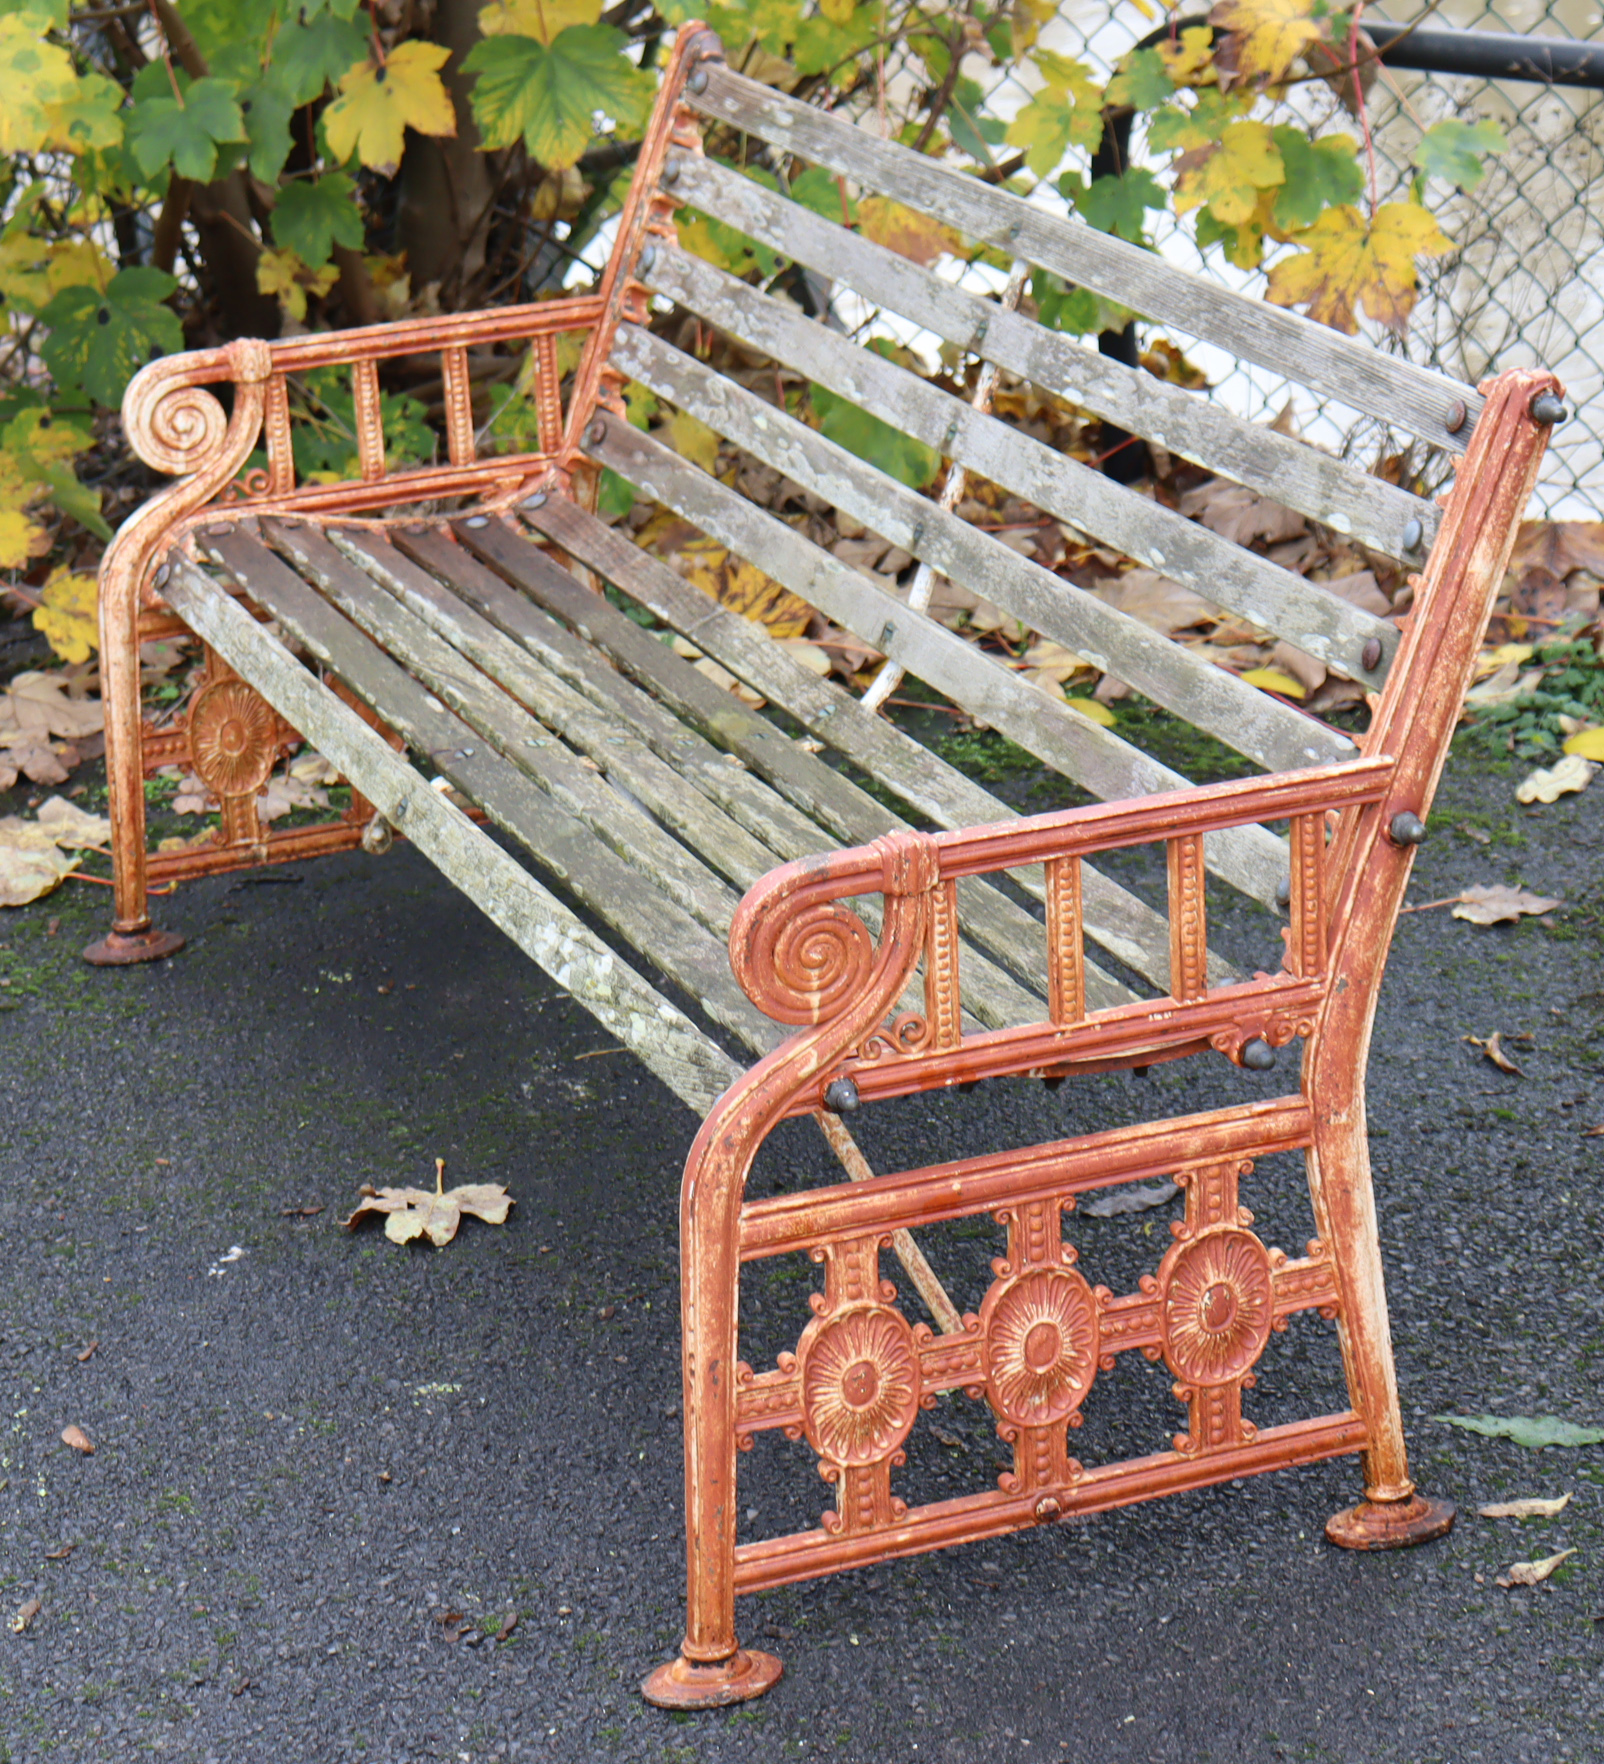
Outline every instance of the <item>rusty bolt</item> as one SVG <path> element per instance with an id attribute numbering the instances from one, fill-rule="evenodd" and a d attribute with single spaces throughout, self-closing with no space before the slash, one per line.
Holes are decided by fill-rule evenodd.
<path id="1" fill-rule="evenodd" d="M 1569 415 L 1563 400 L 1550 391 L 1542 391 L 1534 396 L 1529 406 L 1529 411 L 1533 420 L 1543 425 L 1556 426 L 1565 422 Z"/>
<path id="2" fill-rule="evenodd" d="M 1274 1049 L 1263 1038 L 1255 1037 L 1245 1042 L 1240 1051 L 1240 1061 L 1243 1067 L 1255 1071 L 1268 1071 L 1275 1066 L 1277 1057 Z"/>
<path id="3" fill-rule="evenodd" d="M 1427 830 L 1420 818 L 1411 811 L 1404 810 L 1394 815 L 1388 826 L 1388 838 L 1396 845 L 1407 847 L 1420 845 L 1426 839 Z"/>
<path id="4" fill-rule="evenodd" d="M 607 432 L 606 423 L 599 419 L 592 423 L 586 434 L 586 440 L 589 445 L 596 446 L 606 439 Z"/>
<path id="5" fill-rule="evenodd" d="M 548 500 L 548 493 L 543 490 L 538 490 L 525 499 L 522 507 L 530 509 L 538 509 L 544 507 Z"/>
<path id="6" fill-rule="evenodd" d="M 649 275 L 654 266 L 657 256 L 657 247 L 653 244 L 647 244 L 641 252 L 638 261 L 638 271 L 641 276 Z"/>
<path id="7" fill-rule="evenodd" d="M 1446 432 L 1457 435 L 1464 427 L 1468 416 L 1467 406 L 1464 401 L 1456 399 L 1450 405 L 1444 425 Z"/>
<path id="8" fill-rule="evenodd" d="M 1379 638 L 1371 637 L 1365 644 L 1361 652 L 1361 665 L 1365 672 L 1373 672 L 1380 664 L 1382 657 L 1382 645 Z"/>
<path id="9" fill-rule="evenodd" d="M 849 1078 L 839 1078 L 832 1081 L 825 1089 L 824 1102 L 826 1109 L 835 1114 L 842 1115 L 856 1112 L 860 1106 L 859 1092 L 854 1081 Z"/>
<path id="10" fill-rule="evenodd" d="M 1037 1502 L 1034 1509 L 1034 1516 L 1038 1523 L 1049 1523 L 1059 1518 L 1061 1511 L 1060 1503 L 1056 1497 L 1045 1495 Z"/>
<path id="11" fill-rule="evenodd" d="M 706 90 L 708 82 L 708 76 L 705 68 L 699 68 L 691 74 L 686 83 L 686 88 L 689 92 L 699 95 Z"/>

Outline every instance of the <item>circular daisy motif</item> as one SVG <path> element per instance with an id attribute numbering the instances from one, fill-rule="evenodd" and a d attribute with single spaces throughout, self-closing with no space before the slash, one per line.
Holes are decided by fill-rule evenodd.
<path id="1" fill-rule="evenodd" d="M 921 1389 L 920 1367 L 911 1327 L 897 1311 L 874 1305 L 851 1306 L 805 1331 L 799 1350 L 802 1402 L 807 1438 L 822 1458 L 839 1465 L 864 1465 L 885 1458 L 904 1441 L 916 1417 Z"/>
<path id="2" fill-rule="evenodd" d="M 988 1400 L 1000 1416 L 1019 1425 L 1042 1425 L 1066 1419 L 1082 1401 L 1096 1373 L 1099 1334 L 1097 1304 L 1088 1282 L 1078 1272 L 1065 1268 L 1037 1268 L 999 1282 L 988 1293 L 981 1310 L 981 1325 L 986 1343 Z"/>
<path id="3" fill-rule="evenodd" d="M 238 679 L 213 683 L 200 693 L 190 714 L 188 730 L 194 768 L 208 788 L 220 797 L 245 795 L 260 789 L 270 775 L 276 750 L 278 729 L 275 713 L 254 689 Z"/>
<path id="4" fill-rule="evenodd" d="M 1189 1384 L 1207 1386 L 1234 1382 L 1256 1362 L 1270 1334 L 1273 1312 L 1272 1274 L 1266 1248 L 1253 1233 L 1230 1226 L 1207 1230 L 1172 1252 L 1160 1274 L 1165 1357 L 1178 1378 Z"/>

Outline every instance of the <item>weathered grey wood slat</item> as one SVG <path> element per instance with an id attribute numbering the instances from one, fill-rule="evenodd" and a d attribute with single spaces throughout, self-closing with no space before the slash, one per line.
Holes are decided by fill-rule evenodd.
<path id="1" fill-rule="evenodd" d="M 865 713 L 851 695 L 806 670 L 758 626 L 715 603 L 659 560 L 563 498 L 552 498 L 523 506 L 523 518 L 576 559 L 596 571 L 800 722 L 808 730 L 943 829 L 1006 822 L 1017 812 L 883 718 Z M 1168 982 L 1168 921 L 1087 862 L 1083 867 L 1083 920 L 1088 936 L 1162 989 Z M 802 799 L 841 839 L 859 844 L 902 823 L 866 793 L 785 744 L 785 754 L 810 763 L 784 789 L 808 791 L 821 771 L 822 794 Z M 634 666 L 628 643 L 615 648 L 611 625 L 564 600 L 557 610 L 626 667 Z M 737 750 L 761 771 L 774 729 L 753 715 L 758 748 Z M 1039 871 L 1018 871 L 1013 879 L 1039 900 L 1045 896 Z M 1230 968 L 1211 951 L 1210 984 L 1228 984 L 1233 977 Z M 654 689 L 670 698 L 675 684 L 666 679 Z M 544 581 L 528 590 L 546 599 Z M 841 801 L 831 785 L 851 793 Z M 1032 943 L 1032 963 L 1039 959 L 1039 945 Z"/>
<path id="2" fill-rule="evenodd" d="M 780 1033 L 745 997 L 730 974 L 726 950 L 686 909 L 644 885 L 639 871 L 617 856 L 523 771 L 498 753 L 261 543 L 238 529 L 207 541 L 207 548 L 250 595 L 393 727 L 416 753 L 428 754 L 445 777 L 530 850 L 548 870 L 664 974 L 669 975 L 712 1017 L 755 1049 L 768 1050 Z M 310 741 L 317 738 L 304 724 L 295 724 Z M 365 792 L 361 776 L 347 774 Z"/>
<path id="3" fill-rule="evenodd" d="M 1060 705 L 927 616 L 919 614 L 764 511 L 759 510 L 657 441 L 607 413 L 586 432 L 589 454 L 744 557 L 759 559 L 768 574 L 966 710 L 1106 801 L 1188 789 L 1188 781 L 1112 733 Z M 1273 902 L 1289 863 L 1283 843 L 1260 827 L 1245 827 L 1210 836 L 1206 860 L 1215 873 L 1266 904 Z"/>
<path id="4" fill-rule="evenodd" d="M 190 561 L 174 556 L 163 595 L 178 614 L 328 759 L 528 956 L 591 1013 L 697 1115 L 704 1115 L 740 1073 L 739 1066 L 465 815 L 423 780 L 411 764 L 299 663 L 282 642 Z"/>
<path id="5" fill-rule="evenodd" d="M 970 237 L 1037 264 L 1193 336 L 1202 338 L 1417 435 L 1434 446 L 1463 453 L 1483 401 L 1472 388 L 1382 353 L 1316 323 L 1172 267 L 1158 255 L 1077 222 L 1053 216 L 1004 191 L 718 66 L 709 66 L 706 86 L 687 100 L 702 113 L 934 216 Z M 1462 400 L 1469 418 L 1456 433 L 1447 428 L 1450 410 Z"/>
<path id="6" fill-rule="evenodd" d="M 759 842 L 676 768 L 704 749 L 708 768 L 730 776 L 735 769 L 695 732 L 678 725 L 671 766 L 652 751 L 620 702 L 600 710 L 534 660 L 531 654 L 465 603 L 455 591 L 463 577 L 484 567 L 438 532 L 432 535 L 444 584 L 377 535 L 334 530 L 339 549 L 448 645 L 595 760 L 611 785 L 620 785 L 689 841 L 700 860 L 726 874 L 744 891 L 784 860 L 816 853 L 829 842 L 827 834 L 771 791 L 771 822 L 780 833 L 771 846 Z M 977 1027 L 993 1028 L 1042 1018 L 1043 998 L 1019 987 L 972 949 L 965 957 L 963 997 Z M 720 894 L 718 933 L 726 938 L 736 895 Z M 877 897 L 860 903 L 868 924 L 878 934 L 881 912 Z M 617 683 L 647 707 L 652 702 L 622 680 Z M 556 635 L 575 643 L 561 627 L 551 626 Z M 747 779 L 755 791 L 767 791 L 758 779 Z M 516 747 L 504 750 L 516 761 L 521 757 Z M 487 724 L 483 731 L 494 740 L 497 732 Z M 432 687 L 431 674 L 419 674 Z"/>
<path id="7" fill-rule="evenodd" d="M 647 284 L 732 336 L 793 368 L 1036 506 L 1285 638 L 1351 678 L 1379 683 L 1400 637 L 1396 627 L 1089 468 L 899 367 L 686 252 L 660 247 Z M 1354 756 L 1353 741 L 1244 684 L 1143 623 L 1069 584 L 743 390 L 726 402 L 744 447 L 763 407 L 757 453 L 782 418 L 788 452 L 811 450 L 819 480 L 798 479 L 846 511 L 1041 632 L 1069 646 L 1188 720 L 1277 772 Z M 732 383 L 687 357 L 707 399 Z M 650 333 L 633 332 L 619 342 L 618 359 Z M 1361 659 L 1368 643 L 1376 644 L 1376 667 L 1366 670 Z"/>
<path id="8" fill-rule="evenodd" d="M 621 795 L 554 736 L 549 728 L 512 700 L 493 675 L 488 677 L 333 546 L 320 528 L 301 523 L 265 523 L 265 535 L 332 604 L 513 765 L 532 779 L 632 869 L 637 889 L 655 888 L 690 913 L 714 938 L 724 941 L 740 895 L 709 870 L 701 858 L 671 837 L 634 800 Z"/>
<path id="9" fill-rule="evenodd" d="M 1238 418 L 1211 400 L 1103 356 L 1094 348 L 983 298 L 773 192 L 713 160 L 678 151 L 670 156 L 673 196 L 730 224 L 762 243 L 850 287 L 878 306 L 894 311 L 964 349 L 1235 482 L 1242 483 L 1390 557 L 1419 565 L 1429 550 L 1442 515 L 1434 501 L 1412 495 L 1295 439 Z M 1418 535 L 1405 532 L 1417 520 Z"/>

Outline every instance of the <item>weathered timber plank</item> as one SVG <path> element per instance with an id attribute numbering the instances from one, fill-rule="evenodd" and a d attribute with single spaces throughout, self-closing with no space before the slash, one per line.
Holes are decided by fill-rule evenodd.
<path id="1" fill-rule="evenodd" d="M 498 686 L 593 756 L 612 785 L 620 785 L 660 818 L 674 817 L 701 860 L 724 871 L 744 891 L 784 860 L 818 853 L 829 836 L 769 790 L 777 823 L 791 823 L 771 847 L 760 843 L 672 766 L 652 752 L 620 703 L 603 713 L 534 660 L 531 655 L 419 565 L 373 534 L 336 532 L 341 550 L 440 638 L 497 682 Z M 1034 1020 L 1042 1000 L 1016 986 L 984 958 L 974 953 L 966 964 L 964 998 L 979 1025 L 994 1027 Z M 442 573 L 452 586 L 483 565 L 437 532 L 432 537 Z M 727 776 L 735 769 L 693 731 L 678 724 L 673 758 L 681 764 L 700 746 L 710 765 Z M 711 927 L 726 938 L 736 897 L 722 892 L 718 900 L 720 921 Z M 878 896 L 859 903 L 866 921 L 877 934 L 882 913 Z M 625 691 L 650 706 L 644 695 L 619 680 Z M 381 606 L 374 636 L 386 630 Z M 559 627 L 551 626 L 556 638 L 574 641 Z M 434 675 L 421 672 L 426 684 L 434 686 Z M 521 758 L 515 746 L 508 757 Z"/>
<path id="2" fill-rule="evenodd" d="M 331 544 L 321 529 L 300 522 L 264 523 L 266 537 L 340 611 L 521 772 L 527 774 L 631 868 L 637 890 L 649 885 L 681 905 L 722 944 L 740 896 L 715 876 L 700 858 L 670 837 L 634 800 L 618 793 L 509 696 L 501 686 L 390 595 Z"/>
<path id="3" fill-rule="evenodd" d="M 965 709 L 1106 801 L 1189 788 L 1188 781 L 1106 730 L 1056 703 L 928 616 L 914 612 L 897 599 L 657 442 L 608 414 L 598 414 L 589 454 L 745 557 L 762 559 L 767 573 Z M 1210 837 L 1208 863 L 1217 875 L 1267 904 L 1273 902 L 1289 865 L 1284 844 L 1263 829 L 1249 826 Z"/>
<path id="4" fill-rule="evenodd" d="M 262 544 L 238 530 L 207 541 L 207 548 L 251 596 L 400 733 L 414 752 L 429 754 L 445 776 L 531 851 L 541 864 L 663 973 L 670 976 L 714 1018 L 755 1049 L 766 1051 L 780 1039 L 779 1030 L 759 1013 L 734 982 L 723 946 L 681 906 L 643 885 L 639 871 L 616 855 L 522 770 L 497 753 Z M 361 777 L 347 774 L 366 795 Z M 296 724 L 309 739 L 317 739 L 305 725 Z"/>
<path id="5" fill-rule="evenodd" d="M 670 156 L 675 197 L 735 226 L 747 235 L 854 289 L 874 304 L 903 315 L 968 352 L 1055 392 L 1072 403 L 1401 561 L 1419 563 L 1429 550 L 1441 517 L 1438 507 L 1290 437 L 1238 418 L 1212 401 L 1103 356 L 1094 348 L 953 284 L 708 158 L 677 152 Z M 1413 550 L 1405 541 L 1410 521 L 1421 523 Z"/>
<path id="6" fill-rule="evenodd" d="M 698 111 L 932 215 L 969 236 L 1039 265 L 1156 319 L 1343 401 L 1354 409 L 1406 429 L 1433 445 L 1462 454 L 1484 401 L 1471 387 L 1389 356 L 1293 314 L 1177 269 L 1156 254 L 1077 222 L 1051 216 L 1027 202 L 723 68 L 710 66 L 707 85 L 688 100 Z M 1461 401 L 1469 417 L 1455 433 L 1447 427 L 1450 411 Z"/>
<path id="7" fill-rule="evenodd" d="M 522 950 L 591 1013 L 698 1115 L 703 1115 L 740 1074 L 739 1066 L 458 809 L 429 787 L 409 763 L 299 663 L 280 641 L 191 562 L 175 556 L 163 594 L 176 612 L 325 756 Z"/>
<path id="8" fill-rule="evenodd" d="M 1062 520 L 1295 644 L 1348 677 L 1380 683 L 1400 635 L 1395 627 L 969 405 L 686 252 L 660 248 L 648 285 L 734 336 Z M 1046 636 L 1053 638 L 1273 771 L 1352 757 L 1352 741 L 1247 685 L 1142 623 L 1069 583 L 858 459 L 744 389 L 726 403 L 739 443 L 760 455 L 780 422 L 789 456 L 807 452 L 818 478 L 797 480 Z M 672 367 L 708 400 L 730 383 L 686 356 Z M 619 359 L 626 359 L 641 333 L 620 337 Z M 1361 657 L 1375 643 L 1377 666 L 1365 670 Z"/>
<path id="9" fill-rule="evenodd" d="M 849 694 L 809 672 L 751 622 L 715 604 L 663 563 L 567 500 L 555 497 L 523 508 L 523 518 L 795 718 L 812 733 L 944 829 L 1007 822 L 1016 811 L 883 718 L 867 714 Z M 1162 989 L 1167 985 L 1168 929 L 1165 918 L 1088 864 L 1083 864 L 1083 916 L 1089 936 Z M 848 843 L 863 843 L 902 823 L 868 795 L 814 761 L 789 788 L 808 789 L 817 773 L 852 793 L 843 801 L 827 790 L 810 808 Z M 614 648 L 607 628 L 591 627 L 596 640 L 627 667 L 629 654 Z M 1013 879 L 1041 900 L 1043 883 L 1033 871 L 1019 871 Z M 1214 955 L 1210 983 L 1225 985 L 1234 977 L 1227 965 Z M 749 718 L 759 739 L 776 733 L 761 718 Z M 581 630 L 585 608 L 560 609 Z M 763 760 L 752 753 L 748 761 L 763 770 Z M 1105 1008 L 1094 990 L 1092 1008 Z M 529 589 L 544 599 L 543 586 Z"/>

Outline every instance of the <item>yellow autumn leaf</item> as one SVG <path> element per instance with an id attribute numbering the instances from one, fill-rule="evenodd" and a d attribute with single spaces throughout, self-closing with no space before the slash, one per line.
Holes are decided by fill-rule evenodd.
<path id="1" fill-rule="evenodd" d="M 1310 17 L 1315 0 L 1224 0 L 1210 13 L 1211 24 L 1232 33 L 1236 40 L 1237 73 L 1246 80 L 1262 76 L 1273 82 L 1281 79 L 1304 48 L 1321 37 L 1321 27 Z"/>
<path id="2" fill-rule="evenodd" d="M 1171 80 L 1176 86 L 1197 87 L 1217 83 L 1218 76 L 1213 59 L 1213 30 L 1207 26 L 1192 26 L 1181 31 L 1179 43 L 1162 42 L 1156 47 Z"/>
<path id="3" fill-rule="evenodd" d="M 822 16 L 832 24 L 840 27 L 849 23 L 855 10 L 856 0 L 820 0 L 819 10 Z"/>
<path id="4" fill-rule="evenodd" d="M 1270 667 L 1262 667 L 1244 671 L 1239 677 L 1245 682 L 1266 691 L 1300 699 L 1306 696 L 1306 690 L 1302 683 L 1283 671 Z"/>
<path id="5" fill-rule="evenodd" d="M 1114 727 L 1116 723 L 1115 715 L 1108 706 L 1093 698 L 1074 696 L 1066 696 L 1063 701 L 1070 710 L 1092 722 L 1105 727 Z"/>
<path id="6" fill-rule="evenodd" d="M 571 25 L 595 25 L 601 17 L 601 0 L 493 0 L 479 11 L 479 28 L 484 36 L 517 35 L 532 37 L 549 46 L 555 36 Z"/>
<path id="7" fill-rule="evenodd" d="M 923 266 L 929 266 L 942 255 L 962 251 L 962 240 L 954 230 L 939 221 L 888 198 L 873 196 L 862 199 L 858 206 L 859 230 L 871 241 Z"/>
<path id="8" fill-rule="evenodd" d="M 282 311 L 297 321 L 305 321 L 308 293 L 324 295 L 332 288 L 340 273 L 337 265 L 331 263 L 318 270 L 311 269 L 293 251 L 264 248 L 258 259 L 256 275 L 259 292 L 277 297 Z"/>
<path id="9" fill-rule="evenodd" d="M 1350 334 L 1356 332 L 1359 306 L 1374 320 L 1400 332 L 1405 328 L 1416 297 L 1416 256 L 1437 256 L 1451 247 L 1430 213 L 1414 202 L 1382 204 L 1369 224 L 1356 207 L 1345 205 L 1325 209 L 1313 226 L 1296 237 L 1303 251 L 1272 266 L 1265 298 L 1283 306 L 1306 306 L 1310 317 Z"/>
<path id="10" fill-rule="evenodd" d="M 1531 660 L 1534 653 L 1533 644 L 1505 643 L 1481 652 L 1477 659 L 1474 678 L 1479 679 L 1497 672 L 1509 663 L 1523 663 Z"/>
<path id="11" fill-rule="evenodd" d="M 1593 726 L 1571 735 L 1563 744 L 1563 751 L 1569 755 L 1578 755 L 1585 759 L 1604 763 L 1604 726 Z"/>
<path id="12" fill-rule="evenodd" d="M 717 432 L 690 414 L 682 411 L 673 411 L 661 427 L 660 434 L 682 457 L 711 474 L 716 464 L 720 442 Z"/>
<path id="13" fill-rule="evenodd" d="M 0 567 L 14 569 L 23 567 L 31 558 L 45 554 L 50 549 L 51 541 L 48 531 L 18 508 L 0 508 Z"/>
<path id="14" fill-rule="evenodd" d="M 355 152 L 363 164 L 388 176 L 396 170 L 402 154 L 405 127 L 430 136 L 454 136 L 457 130 L 453 104 L 438 72 L 450 55 L 449 47 L 412 39 L 393 48 L 382 67 L 365 58 L 355 64 L 339 81 L 340 95 L 323 114 L 324 131 L 331 153 L 343 163 Z"/>
<path id="15" fill-rule="evenodd" d="M 752 565 L 665 509 L 642 529 L 637 541 L 669 562 L 683 578 L 727 608 L 765 626 L 774 638 L 803 637 L 813 616 L 811 607 Z"/>
<path id="16" fill-rule="evenodd" d="M 55 654 L 70 663 L 84 663 L 99 646 L 97 579 L 91 575 L 76 573 L 61 565 L 51 573 L 41 592 L 41 604 L 33 613 L 33 624 L 46 638 Z"/>
<path id="17" fill-rule="evenodd" d="M 1252 221 L 1263 191 L 1277 187 L 1285 181 L 1285 168 L 1269 125 L 1258 120 L 1239 120 L 1228 123 L 1216 142 L 1189 150 L 1178 159 L 1174 203 L 1177 214 L 1202 206 L 1224 227 L 1239 228 Z"/>
<path id="18" fill-rule="evenodd" d="M 37 310 L 66 287 L 86 286 L 104 288 L 116 270 L 98 244 L 86 239 L 43 240 L 19 229 L 0 241 L 0 297 Z"/>
<path id="19" fill-rule="evenodd" d="M 69 53 L 45 39 L 39 18 L 25 12 L 0 18 L 0 87 L 6 98 L 0 105 L 0 155 L 32 154 L 47 145 L 55 125 L 57 107 L 70 100 L 78 79 Z"/>

